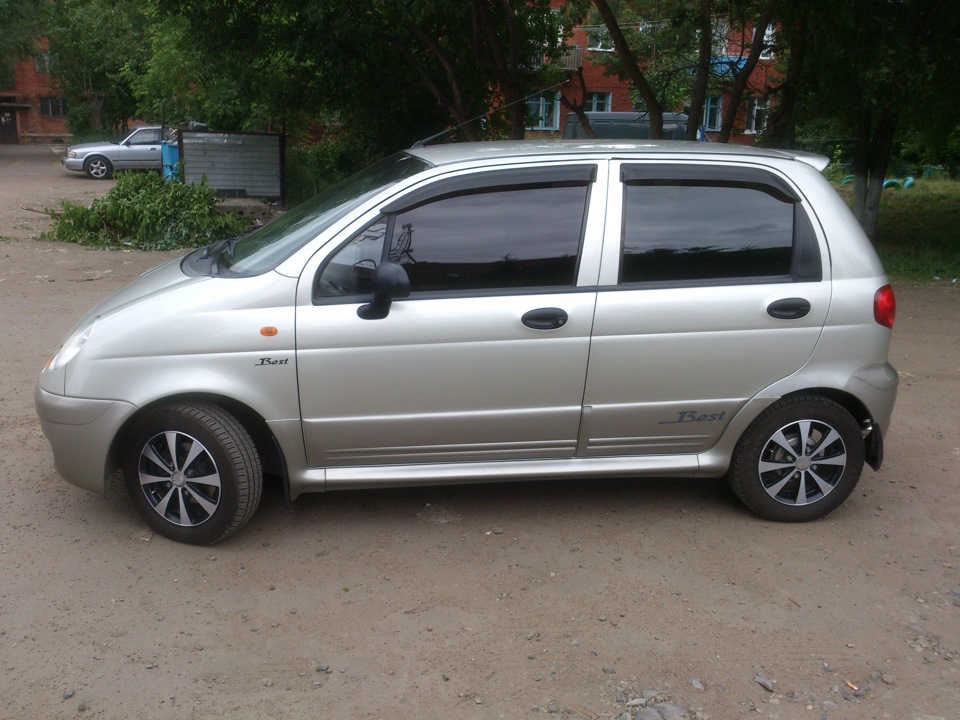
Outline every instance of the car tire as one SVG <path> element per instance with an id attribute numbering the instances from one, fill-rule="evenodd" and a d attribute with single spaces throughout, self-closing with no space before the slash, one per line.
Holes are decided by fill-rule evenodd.
<path id="1" fill-rule="evenodd" d="M 195 544 L 213 544 L 225 539 L 246 524 L 253 515 L 259 503 L 262 490 L 262 472 L 259 454 L 248 432 L 233 415 L 214 405 L 198 403 L 165 405 L 149 411 L 135 422 L 126 436 L 122 452 L 123 475 L 129 496 L 146 522 L 161 535 L 177 541 Z"/>
<path id="2" fill-rule="evenodd" d="M 100 156 L 94 156 L 84 161 L 84 170 L 89 178 L 97 180 L 103 180 L 108 179 L 112 176 L 113 170 L 111 162 L 105 158 Z"/>
<path id="3" fill-rule="evenodd" d="M 799 522 L 823 517 L 841 505 L 855 488 L 863 469 L 865 453 L 863 437 L 856 421 L 842 406 L 824 397 L 805 395 L 785 398 L 773 404 L 757 417 L 744 433 L 735 450 L 728 477 L 732 489 L 744 504 L 763 518 L 776 521 Z"/>

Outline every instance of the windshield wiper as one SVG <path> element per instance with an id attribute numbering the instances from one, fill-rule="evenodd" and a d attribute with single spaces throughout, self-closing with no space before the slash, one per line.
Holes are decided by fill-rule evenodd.
<path id="1" fill-rule="evenodd" d="M 238 240 L 242 237 L 243 234 L 227 238 L 217 243 L 217 251 L 212 264 L 212 269 L 214 273 L 219 273 L 221 266 L 221 262 L 225 256 L 229 260 L 233 260 L 233 255 Z"/>
<path id="2" fill-rule="evenodd" d="M 215 254 L 219 254 L 222 248 L 231 241 L 235 242 L 239 237 L 239 235 L 235 236 L 223 238 L 205 247 L 197 260 L 204 260 Z"/>

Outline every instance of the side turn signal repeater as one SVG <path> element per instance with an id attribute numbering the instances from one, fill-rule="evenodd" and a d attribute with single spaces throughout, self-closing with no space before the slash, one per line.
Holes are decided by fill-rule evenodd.
<path id="1" fill-rule="evenodd" d="M 266 337 L 272 337 L 278 335 L 278 328 L 271 326 L 265 326 L 260 329 L 260 334 Z"/>

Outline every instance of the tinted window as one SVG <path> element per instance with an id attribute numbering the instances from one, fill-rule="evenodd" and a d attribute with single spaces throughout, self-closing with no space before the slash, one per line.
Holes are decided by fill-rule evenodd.
<path id="1" fill-rule="evenodd" d="M 397 214 L 392 224 L 389 259 L 403 265 L 409 275 L 413 292 L 574 285 L 588 188 L 587 184 L 561 185 L 491 189 L 445 197 Z"/>
<path id="2" fill-rule="evenodd" d="M 795 204 L 775 189 L 756 184 L 728 185 L 706 181 L 681 181 L 626 185 L 621 282 L 673 281 L 776 276 L 790 276 L 793 259 Z"/>
<path id="3" fill-rule="evenodd" d="M 256 275 L 272 269 L 370 197 L 396 183 L 429 167 L 426 163 L 414 157 L 401 153 L 384 159 L 372 166 L 329 188 L 270 223 L 239 239 L 228 253 L 222 253 L 215 264 L 219 271 L 235 275 Z M 202 257 L 202 251 L 195 256 Z"/>
<path id="4" fill-rule="evenodd" d="M 362 295 L 373 292 L 372 282 L 376 268 L 382 260 L 384 248 L 384 241 L 387 226 L 385 220 L 381 217 L 339 249 L 323 268 L 317 280 L 316 294 L 320 297 L 328 297 Z"/>

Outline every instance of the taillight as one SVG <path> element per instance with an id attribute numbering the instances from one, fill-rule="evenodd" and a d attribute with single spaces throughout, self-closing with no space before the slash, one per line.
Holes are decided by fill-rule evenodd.
<path id="1" fill-rule="evenodd" d="M 893 289 L 891 285 L 886 285 L 875 292 L 874 303 L 874 316 L 877 323 L 888 328 L 892 328 L 894 324 L 896 311 L 896 301 Z"/>

